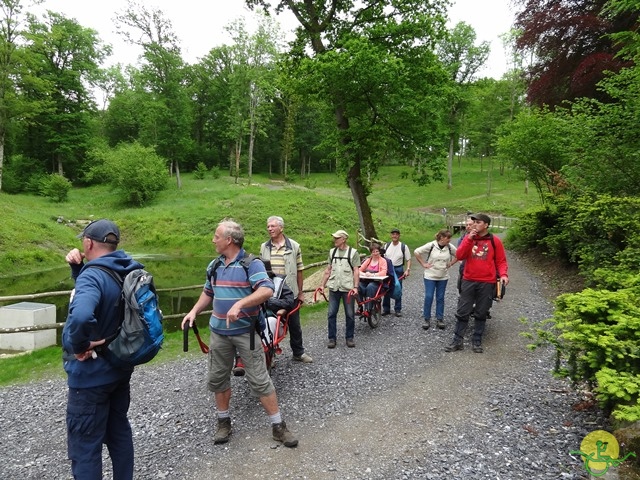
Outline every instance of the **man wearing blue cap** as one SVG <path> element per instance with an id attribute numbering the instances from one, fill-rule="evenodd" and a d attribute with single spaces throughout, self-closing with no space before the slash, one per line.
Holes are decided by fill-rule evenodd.
<path id="1" fill-rule="evenodd" d="M 117 250 L 120 239 L 120 231 L 114 223 L 104 218 L 90 223 L 78 236 L 82 241 L 82 251 L 74 247 L 66 256 L 75 285 L 62 335 L 64 369 L 68 376 L 67 429 L 68 454 L 74 478 L 86 480 L 102 480 L 102 444 L 106 444 L 111 457 L 114 480 L 129 480 L 133 478 L 134 454 L 131 428 L 127 415 L 130 402 L 130 378 L 134 368 L 115 368 L 102 353 L 101 349 L 107 339 L 113 338 L 121 322 L 121 287 L 103 268 L 108 268 L 124 278 L 130 271 L 144 267 L 121 250 Z"/>

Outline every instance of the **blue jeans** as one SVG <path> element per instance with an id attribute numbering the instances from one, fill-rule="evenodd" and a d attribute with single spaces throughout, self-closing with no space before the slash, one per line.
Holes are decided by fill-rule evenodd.
<path id="1" fill-rule="evenodd" d="M 347 339 L 353 339 L 355 327 L 354 308 L 354 301 L 347 302 L 347 297 L 349 292 L 334 291 L 330 289 L 329 294 L 328 319 L 328 340 L 336 340 L 337 334 L 337 328 L 336 323 L 339 307 L 341 300 L 344 307 L 346 316 L 345 337 Z"/>
<path id="2" fill-rule="evenodd" d="M 130 376 L 120 381 L 103 386 L 83 389 L 69 388 L 66 420 L 67 426 L 68 456 L 72 463 L 72 472 L 75 479 L 90 480 L 102 480 L 102 445 L 106 443 L 112 463 L 114 480 L 129 480 L 133 479 L 134 453 L 131 427 L 127 417 L 130 401 Z"/>
<path id="3" fill-rule="evenodd" d="M 391 298 L 388 293 L 383 297 L 382 308 L 383 313 L 389 313 L 391 309 Z M 402 292 L 398 299 L 394 301 L 394 311 L 398 313 L 402 311 Z M 398 278 L 399 278 L 404 274 L 403 266 L 395 266 L 394 269 Z M 400 284 L 402 284 L 403 280 L 400 280 Z"/>
<path id="4" fill-rule="evenodd" d="M 426 320 L 431 318 L 431 309 L 435 292 L 436 302 L 436 319 L 440 320 L 444 320 L 444 313 L 445 293 L 448 279 L 442 280 L 432 280 L 424 278 L 425 293 L 423 311 L 423 316 Z"/>

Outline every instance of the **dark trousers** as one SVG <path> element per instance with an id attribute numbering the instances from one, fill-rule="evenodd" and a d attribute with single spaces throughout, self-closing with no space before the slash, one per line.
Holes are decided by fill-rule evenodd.
<path id="1" fill-rule="evenodd" d="M 67 426 L 68 456 L 72 463 L 72 473 L 76 480 L 102 480 L 102 445 L 106 443 L 112 463 L 114 480 L 133 480 L 134 453 L 131 427 L 127 417 L 130 401 L 130 376 L 125 379 L 108 385 L 83 389 L 69 388 L 67 408 Z"/>
<path id="2" fill-rule="evenodd" d="M 290 345 L 294 356 L 300 356 L 304 354 L 304 350 L 299 310 L 289 316 L 288 320 L 289 324 L 289 333 Z"/>
<path id="3" fill-rule="evenodd" d="M 493 283 L 475 282 L 463 279 L 461 283 L 461 289 L 455 316 L 457 320 L 454 336 L 454 342 L 462 342 L 468 325 L 471 312 L 474 316 L 474 325 L 473 344 L 481 343 L 486 323 L 487 314 L 492 306 L 492 300 L 495 287 Z"/>

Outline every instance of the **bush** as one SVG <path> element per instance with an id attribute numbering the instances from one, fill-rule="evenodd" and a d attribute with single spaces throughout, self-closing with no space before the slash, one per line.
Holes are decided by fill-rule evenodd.
<path id="1" fill-rule="evenodd" d="M 3 191 L 14 194 L 27 192 L 35 194 L 39 193 L 39 188 L 42 181 L 46 174 L 41 162 L 32 158 L 21 155 L 15 155 L 8 158 L 4 165 L 3 171 L 2 186 Z"/>
<path id="2" fill-rule="evenodd" d="M 155 153 L 153 148 L 143 146 L 137 143 L 131 144 L 120 144 L 115 150 L 104 150 L 96 154 L 103 158 L 103 163 L 92 168 L 89 173 L 88 181 L 98 177 L 105 178 L 115 189 L 121 193 L 124 202 L 134 205 L 141 206 L 153 200 L 161 190 L 166 189 L 168 180 L 166 161 Z"/>
<path id="3" fill-rule="evenodd" d="M 71 188 L 71 182 L 63 176 L 58 174 L 52 174 L 42 178 L 40 184 L 39 193 L 40 195 L 51 199 L 57 202 L 62 202 L 67 200 L 69 191 Z"/>
<path id="4" fill-rule="evenodd" d="M 207 172 L 207 168 L 204 162 L 199 162 L 194 170 L 194 177 L 197 179 L 201 180 L 205 178 Z"/>

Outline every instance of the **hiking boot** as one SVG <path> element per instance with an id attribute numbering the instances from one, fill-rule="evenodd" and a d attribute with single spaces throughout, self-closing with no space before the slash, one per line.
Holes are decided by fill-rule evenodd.
<path id="1" fill-rule="evenodd" d="M 336 340 L 334 339 L 329 339 L 328 343 L 327 344 L 327 348 L 332 349 L 334 349 L 336 346 Z"/>
<path id="2" fill-rule="evenodd" d="M 286 447 L 292 448 L 298 446 L 298 439 L 288 430 L 284 421 L 280 423 L 276 424 L 272 424 L 272 433 L 273 439 L 284 444 L 285 448 Z"/>
<path id="3" fill-rule="evenodd" d="M 447 352 L 451 352 L 459 350 L 463 350 L 463 343 L 461 342 L 454 341 L 444 349 L 446 353 Z"/>
<path id="4" fill-rule="evenodd" d="M 439 329 L 443 329 L 445 328 L 445 324 L 443 320 L 442 319 L 438 319 L 436 323 L 436 327 Z"/>
<path id="5" fill-rule="evenodd" d="M 298 356 L 294 355 L 293 358 L 294 361 L 305 363 L 311 363 L 313 362 L 313 358 L 309 355 L 305 353 L 301 354 L 303 355 Z"/>
<path id="6" fill-rule="evenodd" d="M 390 315 L 390 311 L 384 311 L 380 314 L 383 316 L 387 316 Z"/>
<path id="7" fill-rule="evenodd" d="M 473 345 L 472 350 L 473 348 L 473 352 L 478 353 L 483 353 L 483 348 L 480 342 L 474 342 Z"/>
<path id="8" fill-rule="evenodd" d="M 354 340 L 351 338 L 347 339 L 346 338 L 346 343 L 347 347 L 352 348 L 356 346 Z"/>
<path id="9" fill-rule="evenodd" d="M 395 314 L 396 317 L 402 317 L 403 315 L 400 311 L 396 311 Z"/>
<path id="10" fill-rule="evenodd" d="M 240 357 L 237 357 L 235 365 L 233 369 L 233 375 L 236 376 L 244 376 L 245 374 L 245 367 Z"/>
<path id="11" fill-rule="evenodd" d="M 218 424 L 216 433 L 214 437 L 214 444 L 222 444 L 228 442 L 232 431 L 231 424 L 231 420 L 229 416 L 225 418 L 218 418 Z"/>
<path id="12" fill-rule="evenodd" d="M 422 327 L 424 330 L 428 330 L 430 327 L 430 319 L 425 318 Z"/>

